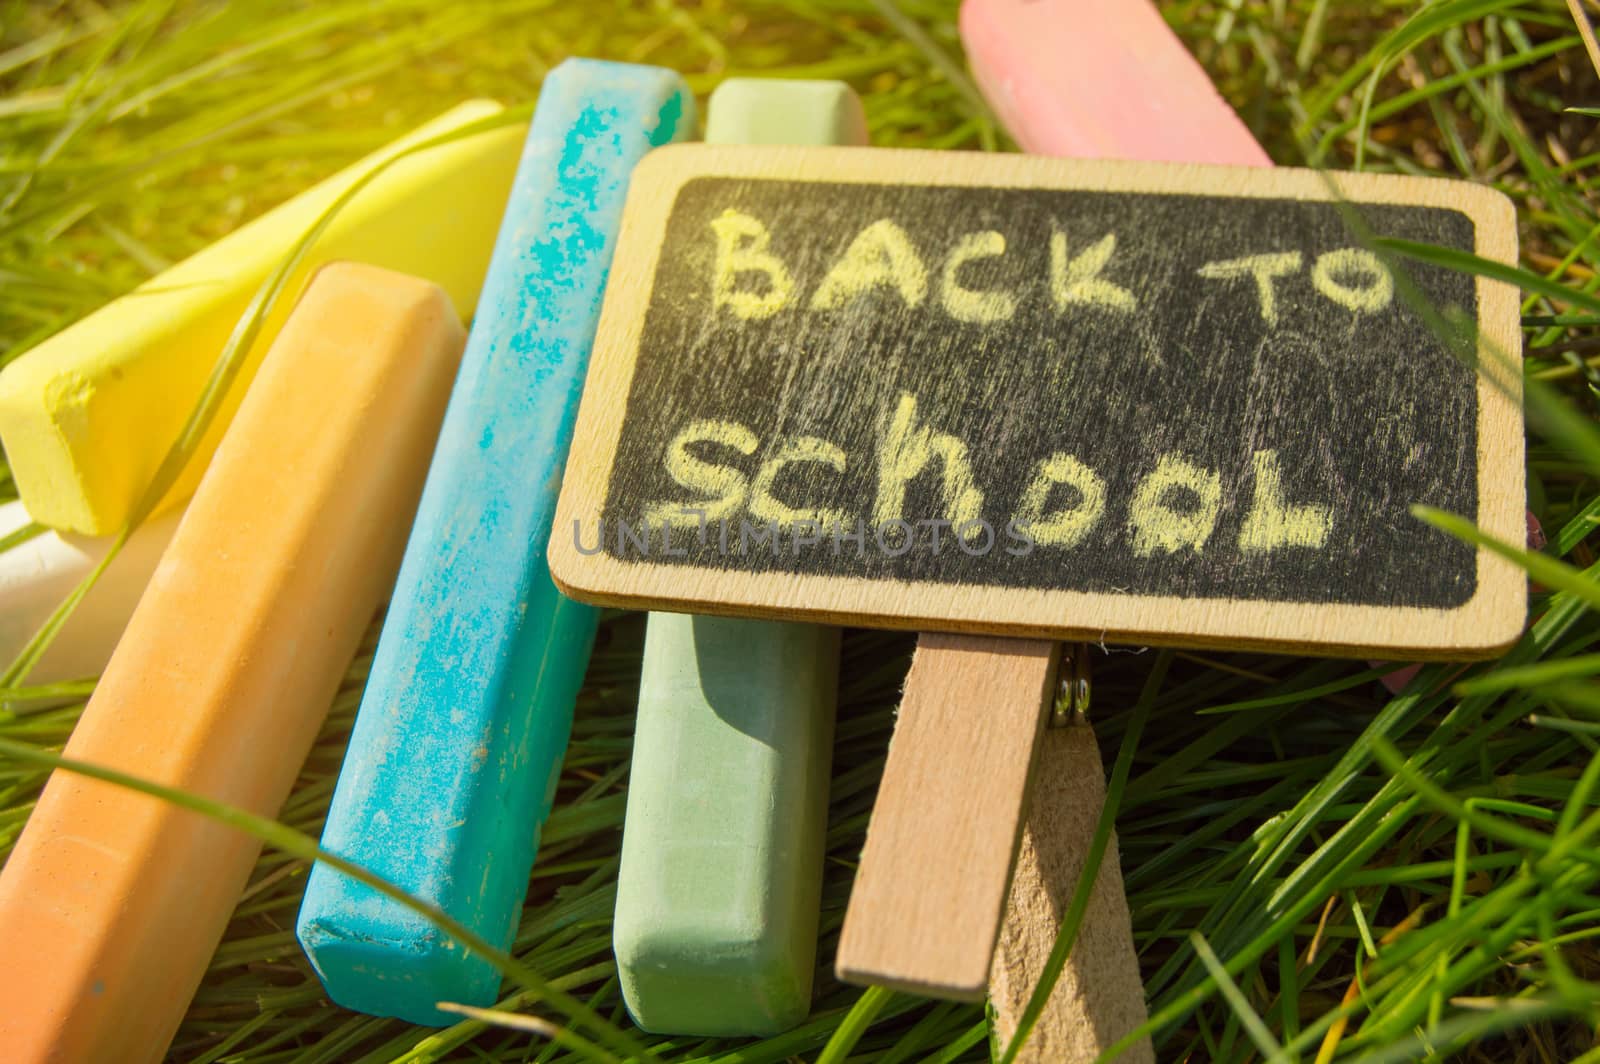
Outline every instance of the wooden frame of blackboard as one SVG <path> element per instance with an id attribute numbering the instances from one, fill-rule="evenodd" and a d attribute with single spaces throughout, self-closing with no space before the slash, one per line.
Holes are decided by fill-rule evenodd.
<path id="1" fill-rule="evenodd" d="M 1483 549 L 1476 551 L 1477 587 L 1466 603 L 1449 609 L 1121 594 L 918 582 L 782 572 L 755 573 L 628 560 L 579 551 L 576 536 L 557 533 L 551 539 L 550 566 L 556 584 L 575 599 L 612 606 L 798 620 L 871 627 L 1216 648 L 1251 648 L 1321 654 L 1382 654 L 1410 659 L 1463 659 L 1496 655 L 1518 638 L 1525 620 L 1526 584 L 1521 569 Z M 668 219 L 679 191 L 694 179 L 710 177 L 860 184 L 1080 190 L 1445 208 L 1463 212 L 1474 221 L 1476 254 L 1493 261 L 1516 262 L 1515 211 L 1507 197 L 1487 187 L 1436 179 L 1298 170 L 1068 160 L 912 150 L 678 145 L 653 151 L 636 170 L 614 264 L 556 519 L 556 529 L 571 529 L 603 512 Z M 1524 458 L 1516 291 L 1509 285 L 1478 276 L 1477 525 L 1490 537 L 1515 545 L 1524 538 Z"/>

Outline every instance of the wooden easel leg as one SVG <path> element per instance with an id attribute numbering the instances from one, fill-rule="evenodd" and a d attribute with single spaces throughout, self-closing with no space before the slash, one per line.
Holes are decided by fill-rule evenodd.
<path id="1" fill-rule="evenodd" d="M 924 633 L 915 653 L 842 931 L 836 965 L 839 978 L 944 998 L 977 1001 L 985 996 L 1044 717 L 1053 693 L 1059 646 L 1048 642 Z"/>
<path id="2" fill-rule="evenodd" d="M 1010 1041 L 1039 979 L 1079 880 L 1105 797 L 1104 768 L 1091 726 L 1082 722 L 1046 730 L 1037 758 L 1036 777 L 1011 883 L 1009 907 L 1001 932 L 990 983 L 996 1037 L 1002 1046 Z M 1100 865 L 1087 910 L 1066 965 L 1045 1008 L 1016 1060 L 1041 1064 L 1093 1062 L 1104 1049 L 1143 1023 L 1148 1017 L 1114 834 Z M 1154 1062 L 1152 1044 L 1145 1039 L 1118 1057 L 1129 1064 Z"/>

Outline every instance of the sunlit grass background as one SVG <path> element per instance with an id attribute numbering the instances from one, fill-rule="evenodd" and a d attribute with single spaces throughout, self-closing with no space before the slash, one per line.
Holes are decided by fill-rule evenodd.
<path id="1" fill-rule="evenodd" d="M 1161 4 L 1164 14 L 1278 162 L 1463 177 L 1497 186 L 1517 201 L 1523 242 L 1527 378 L 1548 384 L 1569 418 L 1538 417 L 1529 435 L 1530 506 L 1548 535 L 1529 637 L 1499 665 L 1427 668 L 1401 697 L 1391 698 L 1365 663 L 1248 655 L 1095 652 L 1095 723 L 1109 763 L 1131 740 L 1132 773 L 1116 814 L 1123 864 L 1160 1060 L 1594 1060 L 1600 973 L 1599 747 L 1600 585 L 1594 550 L 1600 491 L 1593 420 L 1600 389 L 1600 217 L 1596 211 L 1597 118 L 1569 109 L 1600 105 L 1600 87 L 1569 8 L 1560 0 L 1228 0 Z M 420 0 L 302 3 L 0 3 L 0 362 L 386 140 L 472 95 L 530 102 L 548 68 L 570 54 L 673 65 L 703 94 L 733 73 L 845 78 L 864 96 L 875 144 L 985 150 L 1009 147 L 962 76 L 953 1 L 783 0 L 436 4 Z M 171 1051 L 183 1061 L 569 1060 L 594 1056 L 531 1031 L 475 1020 L 436 1032 L 331 1007 L 292 939 L 307 864 L 269 846 Z M 810 1024 L 761 1042 L 648 1039 L 664 1058 L 725 1061 L 986 1059 L 990 1051 L 983 1009 L 895 995 L 867 999 L 831 977 L 832 953 L 912 641 L 903 636 L 852 631 L 845 644 L 817 1002 Z M 608 942 L 643 623 L 637 615 L 611 615 L 601 630 L 554 816 L 548 822 L 515 952 L 527 965 L 626 1029 Z M 372 651 L 373 625 L 281 822 L 317 837 Z M 0 855 L 10 850 L 45 777 L 37 763 L 0 758 Z M 59 751 L 81 705 L 17 717 L 0 713 L 0 738 Z M 568 1018 L 524 992 L 502 1006 L 564 1026 Z M 1167 668 L 1145 715 L 1128 711 L 1156 668 Z M 1223 961 L 1225 978 L 1203 962 L 1196 935 Z M 0 500 L 16 492 L 0 468 Z"/>

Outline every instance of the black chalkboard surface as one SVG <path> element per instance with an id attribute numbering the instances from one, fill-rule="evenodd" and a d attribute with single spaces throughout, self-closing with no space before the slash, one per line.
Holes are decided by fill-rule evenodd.
<path id="1" fill-rule="evenodd" d="M 1517 338 L 1515 293 L 1463 273 L 1413 266 L 1398 280 L 1356 229 L 1514 260 L 1509 203 L 1479 186 L 1404 178 L 1125 164 L 844 149 L 744 149 L 685 146 L 654 153 L 636 173 L 550 554 L 555 578 L 576 597 L 616 603 L 927 628 L 1203 644 L 1392 649 L 1457 656 L 1504 645 L 1522 626 L 1523 596 L 1516 571 L 1412 518 L 1413 502 L 1461 513 L 1508 540 L 1520 532 L 1523 472 L 1516 376 L 1503 368 Z M 1448 317 L 1477 323 L 1478 350 L 1445 343 L 1409 301 L 1420 298 Z"/>

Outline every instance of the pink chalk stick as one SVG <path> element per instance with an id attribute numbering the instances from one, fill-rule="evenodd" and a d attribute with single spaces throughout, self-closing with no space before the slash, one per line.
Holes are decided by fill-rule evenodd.
<path id="1" fill-rule="evenodd" d="M 1212 82 L 1148 0 L 965 0 L 960 13 L 961 33 L 977 83 L 1014 139 L 1028 153 L 1065 157 L 1269 166 L 1271 161 L 1236 114 L 1221 100 Z"/>

